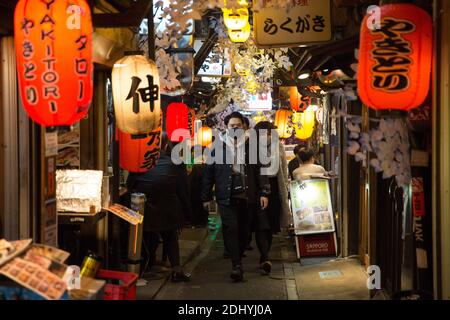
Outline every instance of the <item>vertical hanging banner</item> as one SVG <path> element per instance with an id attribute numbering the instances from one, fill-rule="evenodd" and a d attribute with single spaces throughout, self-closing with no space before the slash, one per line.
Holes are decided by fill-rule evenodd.
<path id="1" fill-rule="evenodd" d="M 92 98 L 93 87 L 92 36 L 93 31 L 89 6 L 85 0 L 66 1 L 62 0 L 45 0 L 37 1 L 19 0 L 15 8 L 14 25 L 15 43 L 20 95 L 25 109 L 30 118 L 41 125 L 48 126 L 70 125 L 78 121 L 85 116 L 88 111 Z"/>
<path id="2" fill-rule="evenodd" d="M 288 47 L 321 42 L 326 42 L 332 40 L 331 5 L 330 0 L 296 0 L 294 6 L 288 10 L 285 8 L 266 7 L 259 10 L 255 10 L 254 21 L 255 43 L 260 47 Z M 271 0 L 264 1 L 266 6 L 270 4 Z"/>
<path id="3" fill-rule="evenodd" d="M 40 222 L 41 226 L 40 231 L 41 237 L 40 241 L 44 244 L 57 247 L 58 245 L 57 231 L 58 227 L 57 216 L 56 187 L 56 174 L 57 150 L 57 133 L 54 128 L 41 128 L 44 143 L 41 147 L 41 159 L 43 159 L 41 167 L 41 191 L 41 209 Z"/>

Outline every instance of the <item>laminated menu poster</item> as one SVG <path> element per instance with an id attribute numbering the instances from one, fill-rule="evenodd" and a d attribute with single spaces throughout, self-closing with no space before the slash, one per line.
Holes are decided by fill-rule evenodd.
<path id="1" fill-rule="evenodd" d="M 67 260 L 70 255 L 71 254 L 67 252 L 57 248 L 40 244 L 33 244 L 31 248 L 27 251 L 27 254 L 33 254 L 43 256 L 51 260 L 59 263 L 63 263 Z"/>
<path id="2" fill-rule="evenodd" d="M 4 265 L 5 264 L 9 261 L 21 254 L 24 253 L 27 248 L 31 245 L 32 241 L 32 239 L 31 239 L 12 241 L 9 242 L 4 239 L 0 239 L 0 266 Z"/>
<path id="3" fill-rule="evenodd" d="M 30 261 L 17 257 L 0 268 L 0 273 L 8 277 L 22 286 L 27 288 L 49 300 L 57 300 L 61 298 L 65 292 L 67 286 L 63 279 L 42 266 Z"/>
<path id="4" fill-rule="evenodd" d="M 104 209 L 116 215 L 130 223 L 130 224 L 135 225 L 142 223 L 144 216 L 133 210 L 119 204 L 114 204 Z"/>
<path id="5" fill-rule="evenodd" d="M 291 203 L 295 230 L 295 234 L 299 235 L 330 232 L 334 232 L 335 228 L 331 201 L 331 197 L 329 189 L 329 181 L 324 179 L 311 179 L 313 180 L 295 181 L 291 182 L 290 188 L 291 198 Z"/>

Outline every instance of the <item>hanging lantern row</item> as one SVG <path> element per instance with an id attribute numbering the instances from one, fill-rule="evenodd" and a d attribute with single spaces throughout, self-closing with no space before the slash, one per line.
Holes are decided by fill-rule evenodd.
<path id="1" fill-rule="evenodd" d="M 64 0 L 40 1 L 19 0 L 15 8 L 14 21 L 14 37 L 18 75 L 19 91 L 24 108 L 31 119 L 43 126 L 71 125 L 80 120 L 87 114 L 92 99 L 93 87 L 92 36 L 93 30 L 89 5 L 83 0 L 62 1 Z"/>
<path id="2" fill-rule="evenodd" d="M 142 55 L 130 53 L 117 61 L 114 65 L 112 72 L 112 86 L 115 114 L 117 126 L 120 130 L 126 133 L 135 135 L 142 134 L 146 134 L 155 130 L 160 126 L 161 111 L 160 102 L 160 87 L 158 69 L 155 63 Z"/>
<path id="3" fill-rule="evenodd" d="M 358 93 L 363 103 L 374 109 L 387 109 L 408 110 L 420 106 L 428 94 L 430 82 L 430 72 L 432 64 L 432 45 L 433 41 L 432 28 L 432 19 L 426 11 L 412 4 L 389 4 L 380 6 L 381 28 L 369 28 L 367 21 L 372 18 L 367 14 L 361 24 L 359 55 L 359 63 L 357 81 Z"/>

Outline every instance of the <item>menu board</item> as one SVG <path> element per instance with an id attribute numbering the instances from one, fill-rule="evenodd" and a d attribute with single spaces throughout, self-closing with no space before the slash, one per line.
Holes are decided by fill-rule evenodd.
<path id="1" fill-rule="evenodd" d="M 324 179 L 311 179 L 313 180 L 296 181 L 290 182 L 291 203 L 295 230 L 295 234 L 299 235 L 319 233 L 334 232 L 335 228 L 333 214 L 331 198 L 329 186 L 329 181 Z"/>

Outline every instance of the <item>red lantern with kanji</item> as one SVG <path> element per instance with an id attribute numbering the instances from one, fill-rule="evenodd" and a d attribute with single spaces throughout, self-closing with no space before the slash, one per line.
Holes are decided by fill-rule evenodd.
<path id="1" fill-rule="evenodd" d="M 167 108 L 166 115 L 166 131 L 168 135 L 170 140 L 174 142 L 181 142 L 182 140 L 191 138 L 193 135 L 193 122 L 195 119 L 195 112 L 194 115 L 194 119 L 192 118 L 193 114 L 186 104 L 177 102 L 178 103 L 170 103 Z M 179 130 L 176 132 L 174 131 Z"/>
<path id="2" fill-rule="evenodd" d="M 432 21 L 429 14 L 417 6 L 410 4 L 388 4 L 380 7 L 380 13 L 381 19 L 379 27 L 367 23 L 370 16 L 366 16 L 361 24 L 358 75 L 357 84 L 359 96 L 364 104 L 375 109 L 387 109 L 408 110 L 417 107 L 423 103 L 429 90 L 432 58 Z"/>
<path id="3" fill-rule="evenodd" d="M 302 96 L 298 91 L 297 87 L 293 86 L 289 88 L 289 93 L 290 105 L 292 109 L 292 110 L 301 112 L 305 110 L 309 106 L 311 99 L 311 98 L 306 96 Z"/>
<path id="4" fill-rule="evenodd" d="M 137 172 L 139 173 L 146 172 L 155 166 L 160 156 L 161 137 L 162 129 L 159 128 L 149 133 L 142 135 L 132 135 L 121 131 L 117 128 L 119 144 L 119 164 L 121 168 L 130 172 Z"/>
<path id="5" fill-rule="evenodd" d="M 92 54 L 92 35 L 93 31 L 89 6 L 85 0 L 78 0 L 66 1 L 62 0 L 42 1 L 19 0 L 15 8 L 14 25 L 16 54 L 20 96 L 25 109 L 29 116 L 38 123 L 45 126 L 70 125 L 84 117 L 88 111 L 92 98 L 93 87 L 92 78 L 93 73 Z"/>

